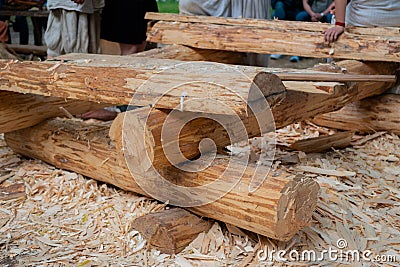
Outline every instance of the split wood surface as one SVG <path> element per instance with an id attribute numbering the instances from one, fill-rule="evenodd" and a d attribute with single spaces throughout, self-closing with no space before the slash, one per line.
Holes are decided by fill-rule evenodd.
<path id="1" fill-rule="evenodd" d="M 140 232 L 150 245 L 161 251 L 163 253 L 172 254 L 176 254 L 180 252 L 196 238 L 200 233 L 208 231 L 213 224 L 209 221 L 201 218 L 183 209 L 177 208 L 173 208 L 155 212 L 136 218 L 132 224 L 133 228 Z"/>
<path id="2" fill-rule="evenodd" d="M 349 104 L 337 111 L 320 115 L 313 119 L 313 122 L 319 125 L 338 129 L 354 131 L 365 133 L 371 133 L 379 131 L 388 131 L 396 134 L 400 134 L 400 95 L 394 94 L 385 94 L 373 97 Z"/>
<path id="3" fill-rule="evenodd" d="M 296 234 L 298 230 L 310 222 L 312 212 L 315 208 L 319 186 L 313 179 L 282 172 L 270 173 L 260 188 L 253 193 L 249 194 L 249 186 L 255 171 L 252 166 L 247 166 L 239 183 L 229 192 L 214 202 L 188 209 L 199 215 L 223 221 L 242 228 L 279 240 L 288 240 Z M 71 120 L 62 120 L 58 119 L 42 123 L 36 126 L 5 134 L 6 143 L 15 151 L 24 155 L 40 159 L 57 167 L 77 172 L 97 180 L 113 184 L 124 189 L 147 195 L 138 186 L 127 167 L 122 157 L 121 152 L 116 149 L 107 135 L 109 128 L 105 125 L 87 124 Z M 206 170 L 195 173 L 190 173 L 171 168 L 165 170 L 165 177 L 169 177 L 177 184 L 188 187 L 198 186 L 211 183 L 221 176 L 227 166 L 227 159 L 218 159 Z M 230 168 L 232 174 L 237 170 L 242 170 L 243 166 L 231 164 Z M 225 176 L 219 180 L 222 184 L 231 182 L 229 177 Z M 218 195 L 222 193 L 217 187 L 209 195 Z M 175 195 L 171 192 L 170 198 L 174 199 Z M 155 188 L 162 188 L 162 183 Z"/>
<path id="4" fill-rule="evenodd" d="M 382 93 L 394 83 L 388 82 L 361 82 L 344 84 L 332 82 L 309 82 L 287 81 L 283 82 L 285 89 L 276 77 L 267 73 L 283 72 L 281 69 L 271 69 L 235 66 L 234 68 L 247 73 L 253 73 L 256 77 L 254 81 L 239 78 L 242 83 L 236 84 L 230 83 L 233 88 L 237 88 L 237 92 L 221 90 L 219 86 L 211 86 L 213 90 L 206 86 L 195 84 L 190 88 L 186 87 L 168 92 L 156 105 L 156 107 L 167 107 L 167 109 L 180 109 L 183 101 L 183 110 L 196 111 L 205 111 L 209 113 L 221 113 L 221 107 L 214 102 L 221 101 L 241 116 L 251 137 L 259 135 L 259 129 L 252 129 L 247 126 L 258 128 L 251 113 L 247 111 L 246 99 L 252 85 L 257 84 L 262 88 L 272 109 L 277 128 L 321 114 L 336 110 L 348 103 L 370 96 Z M 163 68 L 184 62 L 180 61 L 112 56 L 86 55 L 79 54 L 60 57 L 66 62 L 28 62 L 2 61 L 0 73 L 0 90 L 48 96 L 59 97 L 63 101 L 71 99 L 106 104 L 130 104 L 132 97 L 142 85 L 146 81 L 155 73 L 161 73 Z M 349 75 L 392 75 L 397 68 L 396 64 L 373 63 L 369 62 L 346 61 L 339 64 L 346 69 Z M 131 103 L 144 106 L 154 104 L 154 100 L 160 96 L 160 87 L 157 83 L 150 86 L 152 90 L 140 91 L 136 100 Z M 314 77 L 324 72 L 317 70 L 304 70 L 296 73 L 292 69 L 291 73 L 298 75 L 313 73 Z M 24 127 L 34 125 L 36 113 L 32 107 L 32 118 L 26 117 Z M 179 76 L 189 75 L 185 72 L 178 75 L 165 75 L 162 80 L 172 78 L 172 83 L 179 82 Z M 198 97 L 207 99 L 192 105 L 189 100 Z M 7 131 L 11 131 L 15 125 L 11 124 L 1 127 Z M 12 119 L 6 119 L 9 114 L 5 113 L 1 115 L 6 120 L 12 121 Z M 230 72 L 226 75 L 235 76 L 235 72 Z M 186 92 L 187 96 L 182 96 L 182 92 Z M 221 82 L 223 77 L 216 78 Z M 43 103 L 42 110 L 47 104 Z M 70 113 L 74 113 L 72 108 Z"/>
<path id="5" fill-rule="evenodd" d="M 357 29 L 348 30 L 333 44 L 324 43 L 323 32 L 332 25 L 322 23 L 277 21 L 226 18 L 202 16 L 189 16 L 174 14 L 148 13 L 145 18 L 159 21 L 149 30 L 147 41 L 165 44 L 176 44 L 185 45 L 197 48 L 244 52 L 249 52 L 265 54 L 283 54 L 309 57 L 350 59 L 374 61 L 400 62 L 400 50 L 400 32 L 398 27 L 390 28 L 375 28 L 370 31 L 363 29 Z"/>
<path id="6" fill-rule="evenodd" d="M 61 61 L 29 62 L 10 61 L 4 60 L 0 62 L 0 90 L 82 100 L 115 105 L 128 104 L 143 106 L 153 105 L 158 108 L 177 109 L 188 111 L 222 114 L 226 113 L 242 115 L 247 113 L 247 101 L 255 101 L 252 91 L 258 89 L 262 92 L 255 97 L 275 98 L 281 89 L 270 83 L 272 74 L 261 71 L 256 68 L 235 66 L 206 62 L 186 63 L 181 61 L 101 55 L 87 55 L 79 54 L 60 57 Z M 225 105 L 229 111 L 221 109 L 221 105 Z M 201 101 L 192 101 L 200 98 Z"/>

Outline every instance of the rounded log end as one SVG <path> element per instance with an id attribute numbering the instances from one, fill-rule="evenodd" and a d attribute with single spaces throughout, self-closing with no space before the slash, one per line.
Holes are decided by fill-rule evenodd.
<path id="1" fill-rule="evenodd" d="M 275 234 L 275 238 L 279 240 L 286 241 L 290 240 L 300 229 L 309 224 L 312 218 L 312 214 L 316 207 L 320 188 L 318 183 L 310 177 L 306 177 L 298 174 L 291 182 L 287 183 L 281 192 L 282 195 L 278 203 L 277 212 L 277 220 Z"/>

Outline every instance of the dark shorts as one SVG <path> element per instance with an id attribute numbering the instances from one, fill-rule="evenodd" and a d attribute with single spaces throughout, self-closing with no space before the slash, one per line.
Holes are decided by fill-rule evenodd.
<path id="1" fill-rule="evenodd" d="M 146 12 L 157 12 L 158 10 L 156 0 L 106 0 L 105 3 L 106 3 L 102 13 L 101 30 L 101 38 L 109 41 L 127 44 L 140 44 L 146 40 L 147 21 L 144 18 Z"/>

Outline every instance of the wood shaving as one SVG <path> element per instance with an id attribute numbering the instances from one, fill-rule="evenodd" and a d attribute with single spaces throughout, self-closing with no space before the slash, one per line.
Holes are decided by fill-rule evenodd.
<path id="1" fill-rule="evenodd" d="M 314 177 L 322 185 L 319 200 L 311 225 L 306 227 L 288 242 L 279 242 L 217 221 L 208 232 L 200 234 L 193 242 L 178 255 L 167 255 L 149 247 L 141 235 L 130 226 L 133 219 L 154 210 L 166 209 L 165 204 L 83 177 L 78 174 L 58 169 L 39 161 L 21 158 L 9 149 L 0 134 L 0 174 L 4 186 L 20 182 L 25 182 L 27 198 L 0 202 L 0 265 L 29 266 L 239 266 L 356 266 L 358 265 L 332 262 L 325 258 L 317 262 L 293 262 L 277 260 L 260 262 L 257 256 L 262 249 L 311 250 L 321 251 L 331 246 L 335 247 L 339 239 L 346 239 L 348 249 L 369 249 L 375 254 L 397 256 L 398 261 L 387 266 L 399 266 L 400 258 L 400 166 L 398 160 L 400 156 L 400 138 L 396 134 L 380 133 L 372 138 L 362 136 L 362 145 L 325 153 L 307 154 L 287 150 L 282 147 L 297 140 L 335 132 L 331 129 L 319 127 L 304 122 L 291 125 L 276 132 L 277 152 L 273 168 L 293 172 L 302 170 L 306 176 Z M 251 143 L 251 149 L 241 149 L 245 151 L 258 151 L 271 139 L 270 135 Z M 279 159 L 296 155 L 300 160 L 288 166 L 280 164 Z M 378 266 L 386 265 L 380 262 Z"/>

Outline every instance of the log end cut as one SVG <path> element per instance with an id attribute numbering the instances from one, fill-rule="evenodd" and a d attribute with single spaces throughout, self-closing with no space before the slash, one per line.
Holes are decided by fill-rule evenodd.
<path id="1" fill-rule="evenodd" d="M 302 228 L 310 223 L 312 216 L 312 214 L 316 207 L 318 197 L 318 193 L 320 188 L 317 182 L 311 178 L 298 175 L 290 182 L 285 185 L 281 192 L 282 194 L 278 203 L 277 212 L 276 229 L 275 231 L 276 239 L 285 241 L 289 240 Z"/>
<path id="2" fill-rule="evenodd" d="M 162 252 L 162 253 L 175 254 L 180 252 L 188 245 L 202 232 L 208 231 L 211 227 L 211 222 L 201 218 L 183 209 L 177 208 L 172 208 L 172 209 L 151 213 L 135 219 L 133 222 L 133 227 L 141 233 L 146 239 L 149 244 Z"/>

